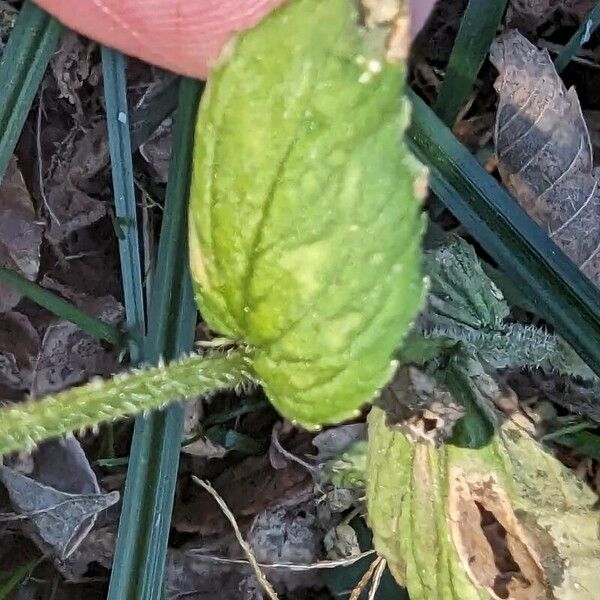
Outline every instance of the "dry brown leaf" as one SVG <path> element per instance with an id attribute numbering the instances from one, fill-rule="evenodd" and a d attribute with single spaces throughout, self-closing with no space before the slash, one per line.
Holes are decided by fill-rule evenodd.
<path id="1" fill-rule="evenodd" d="M 155 180 L 161 183 L 166 183 L 168 178 L 169 167 L 172 145 L 172 119 L 169 117 L 162 122 L 159 126 L 144 143 L 140 145 L 139 151 L 142 156 L 150 166 L 155 176 Z"/>
<path id="2" fill-rule="evenodd" d="M 54 318 L 45 331 L 42 339 L 40 352 L 35 366 L 31 393 L 36 396 L 42 396 L 83 382 L 95 375 L 107 376 L 114 372 L 117 366 L 115 353 L 106 349 L 102 342 L 94 338 L 72 323 Z M 41 282 L 43 286 L 57 292 L 70 301 L 107 323 L 115 325 L 123 319 L 123 306 L 109 294 L 96 298 L 73 290 L 69 287 L 45 275 Z"/>
<path id="3" fill-rule="evenodd" d="M 294 463 L 283 469 L 274 469 L 270 464 L 267 456 L 261 457 L 250 457 L 223 472 L 214 482 L 214 487 L 231 509 L 242 528 L 248 524 L 248 519 L 253 517 L 271 505 L 296 504 L 311 494 L 313 486 L 310 474 L 302 467 Z M 209 535 L 222 532 L 229 526 L 214 500 L 207 493 L 200 493 L 185 503 L 181 502 L 177 503 L 174 512 L 174 527 L 180 532 L 197 532 L 203 535 Z"/>
<path id="4" fill-rule="evenodd" d="M 106 215 L 106 205 L 95 197 L 96 190 L 90 189 L 90 182 L 108 165 L 109 157 L 106 123 L 101 120 L 75 142 L 73 154 L 66 160 L 62 158 L 52 170 L 50 178 L 45 182 L 46 192 L 46 204 L 50 212 L 48 237 L 53 243 L 58 243 L 73 232 L 88 226 Z"/>
<path id="5" fill-rule="evenodd" d="M 93 86 L 98 84 L 100 77 L 100 65 L 93 63 L 92 56 L 97 47 L 96 43 L 85 39 L 70 31 L 65 31 L 61 37 L 59 47 L 55 53 L 50 64 L 61 97 L 66 98 L 75 108 L 77 118 L 83 118 L 83 108 L 79 93 L 80 89 L 87 83 Z"/>
<path id="6" fill-rule="evenodd" d="M 320 521 L 316 502 L 312 499 L 293 506 L 273 506 L 266 509 L 256 516 L 247 537 L 258 564 L 314 564 L 323 558 L 323 540 L 325 532 Z M 320 574 L 316 572 L 295 572 L 291 570 L 266 570 L 269 580 L 278 591 L 290 591 L 299 587 L 310 587 L 320 582 Z"/>
<path id="7" fill-rule="evenodd" d="M 82 581 L 85 577 L 91 565 L 98 565 L 107 570 L 111 568 L 116 540 L 117 534 L 117 520 L 105 526 L 96 526 L 92 529 L 68 558 L 67 560 L 57 563 L 56 567 L 64 578 L 71 582 Z"/>
<path id="8" fill-rule="evenodd" d="M 591 384 L 587 382 L 581 382 L 553 373 L 545 373 L 540 370 L 530 371 L 508 370 L 501 375 L 503 381 L 515 390 L 521 400 L 529 400 L 534 399 L 538 402 L 549 401 L 564 408 L 571 413 L 588 417 L 600 424 L 600 404 L 597 389 Z"/>
<path id="9" fill-rule="evenodd" d="M 336 560 L 358 555 L 361 551 L 356 531 L 353 527 L 346 523 L 342 523 L 328 530 L 323 539 L 323 543 L 329 560 Z"/>
<path id="10" fill-rule="evenodd" d="M 430 375 L 412 366 L 408 367 L 403 366 L 398 369 L 393 379 L 383 390 L 377 404 L 385 409 L 387 416 L 387 425 L 393 429 L 401 431 L 412 441 L 421 441 L 437 446 L 450 437 L 454 426 L 465 414 L 464 408 L 455 402 L 450 392 Z"/>
<path id="11" fill-rule="evenodd" d="M 7 489 L 14 509 L 34 525 L 33 540 L 46 552 L 49 548 L 58 559 L 65 560 L 74 552 L 92 529 L 100 512 L 115 504 L 119 498 L 119 493 L 102 494 L 96 478 L 78 441 L 72 437 L 59 441 L 51 441 L 41 445 L 33 456 L 33 470 L 26 474 L 7 466 L 0 466 L 0 480 Z"/>
<path id="12" fill-rule="evenodd" d="M 228 454 L 229 450 L 222 445 L 212 441 L 205 437 L 201 437 L 191 443 L 187 444 L 181 447 L 181 452 L 188 455 L 194 456 L 198 458 L 203 458 L 208 460 L 222 458 Z"/>
<path id="13" fill-rule="evenodd" d="M 41 223 L 37 220 L 31 197 L 17 163 L 17 159 L 13 156 L 10 161 L 0 187 L 0 265 L 17 271 L 28 279 L 33 280 L 37 277 L 40 259 L 40 248 L 43 229 Z M 21 299 L 21 294 L 8 285 L 0 283 L 0 313 L 9 310 L 15 306 Z"/>
<path id="14" fill-rule="evenodd" d="M 317 449 L 318 453 L 316 457 L 316 463 L 322 463 L 329 459 L 339 456 L 357 442 L 366 440 L 367 432 L 367 428 L 366 423 L 352 423 L 328 428 L 318 434 L 313 438 L 312 443 Z"/>
<path id="15" fill-rule="evenodd" d="M 82 383 L 94 375 L 107 376 L 115 370 L 115 357 L 107 352 L 100 341 L 96 340 L 72 323 L 61 320 L 50 326 L 43 336 L 40 353 L 34 372 L 32 394 L 38 397 L 75 385 Z"/>
<path id="16" fill-rule="evenodd" d="M 124 310 L 122 304 L 109 294 L 104 294 L 95 296 L 87 293 L 78 291 L 66 284 L 45 274 L 40 282 L 42 286 L 58 293 L 66 299 L 105 322 L 115 325 L 119 323 L 124 317 Z M 92 282 L 84 281 L 86 287 L 90 286 Z"/>
<path id="17" fill-rule="evenodd" d="M 0 314 L 0 397 L 4 399 L 12 399 L 12 392 L 20 395 L 29 390 L 31 386 L 34 364 L 39 351 L 40 342 L 38 334 L 26 316 L 20 313 L 12 311 Z"/>
<path id="18" fill-rule="evenodd" d="M 165 570 L 165 584 L 167 599 L 172 600 L 230 600 L 240 597 L 240 583 L 250 570 L 249 565 L 242 565 L 224 562 L 213 562 L 200 560 L 195 556 L 185 551 L 170 548 L 168 551 Z M 228 544 L 215 544 L 211 547 L 203 547 L 202 551 L 209 555 L 223 556 L 229 553 L 225 550 Z"/>
<path id="19" fill-rule="evenodd" d="M 490 56 L 500 75 L 495 85 L 499 95 L 495 140 L 500 174 L 504 183 L 529 214 L 596 285 L 600 285 L 600 204 L 599 173 L 593 170 L 593 159 L 590 138 L 575 90 L 571 88 L 567 91 L 556 71 L 546 50 L 539 50 L 516 30 L 511 30 L 496 40 L 492 46 Z"/>

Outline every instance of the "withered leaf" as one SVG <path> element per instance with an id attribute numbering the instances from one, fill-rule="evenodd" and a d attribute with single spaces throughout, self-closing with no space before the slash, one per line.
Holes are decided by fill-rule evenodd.
<path id="1" fill-rule="evenodd" d="M 402 366 L 397 371 L 391 382 L 383 389 L 380 397 L 376 404 L 386 411 L 388 426 L 403 433 L 412 441 L 419 441 L 438 446 L 450 437 L 455 425 L 465 414 L 464 408 L 456 402 L 448 389 L 431 375 L 412 366 Z"/>
<path id="2" fill-rule="evenodd" d="M 158 182 L 165 183 L 167 182 L 172 145 L 172 118 L 167 118 L 159 126 L 144 143 L 140 145 L 139 152 L 151 168 Z"/>
<path id="3" fill-rule="evenodd" d="M 40 353 L 34 370 L 32 392 L 36 397 L 61 390 L 67 387 L 82 383 L 94 375 L 107 376 L 115 370 L 115 356 L 106 351 L 101 342 L 95 339 L 72 323 L 60 319 L 45 331 L 42 341 Z"/>
<path id="4" fill-rule="evenodd" d="M 106 205 L 96 197 L 98 190 L 92 188 L 89 182 L 107 166 L 109 160 L 108 143 L 105 121 L 100 121 L 75 142 L 72 156 L 65 160 L 60 160 L 46 183 L 46 204 L 51 212 L 47 237 L 56 244 L 72 233 L 94 223 L 106 215 Z"/>
<path id="5" fill-rule="evenodd" d="M 27 317 L 20 313 L 13 311 L 0 314 L 0 387 L 2 398 L 7 399 L 11 392 L 16 392 L 18 396 L 30 388 L 35 360 L 38 354 L 40 342 L 38 334 Z"/>
<path id="6" fill-rule="evenodd" d="M 39 396 L 81 383 L 94 375 L 107 376 L 116 369 L 116 357 L 114 352 L 107 351 L 100 341 L 95 339 L 72 323 L 56 319 L 51 322 L 44 333 L 38 358 L 34 371 L 32 389 L 34 395 Z M 41 282 L 44 287 L 54 290 L 69 300 L 107 323 L 116 324 L 122 319 L 123 306 L 109 294 L 97 297 L 79 293 L 45 275 Z"/>
<path id="7" fill-rule="evenodd" d="M 318 450 L 318 454 L 316 458 L 318 463 L 323 462 L 328 459 L 338 456 L 348 449 L 353 444 L 366 439 L 366 423 L 352 423 L 343 425 L 332 427 L 321 432 L 313 438 L 312 443 Z"/>
<path id="8" fill-rule="evenodd" d="M 29 476 L 7 466 L 0 466 L 0 480 L 7 489 L 12 505 L 18 513 L 27 517 L 34 525 L 36 533 L 45 545 L 50 547 L 55 555 L 62 560 L 68 558 L 92 529 L 99 513 L 116 503 L 120 497 L 118 491 L 107 494 L 101 494 L 96 480 L 77 441 L 68 439 L 66 442 L 51 442 L 41 448 L 39 452 L 44 454 L 36 463 L 35 471 Z M 63 460 L 61 474 L 59 461 Z"/>
<path id="9" fill-rule="evenodd" d="M 312 479 L 307 470 L 295 463 L 291 463 L 287 468 L 273 469 L 267 456 L 259 457 L 252 456 L 223 472 L 214 482 L 214 487 L 229 506 L 242 528 L 245 522 L 271 505 L 295 504 L 308 497 L 312 492 Z M 183 532 L 198 532 L 204 535 L 218 533 L 228 528 L 227 521 L 218 506 L 209 494 L 203 493 L 185 502 L 177 503 L 174 510 L 174 525 L 177 530 Z"/>
<path id="10" fill-rule="evenodd" d="M 598 171 L 593 169 L 593 158 L 590 138 L 575 89 L 566 90 L 546 50 L 539 50 L 516 30 L 510 30 L 492 44 L 490 57 L 500 74 L 495 86 L 499 95 L 499 102 L 495 131 L 495 140 L 500 174 L 504 183 L 529 214 L 596 285 L 600 285 L 600 196 Z"/>
<path id="11" fill-rule="evenodd" d="M 75 108 L 77 118 L 81 118 L 83 114 L 82 102 L 79 96 L 80 90 L 86 83 L 93 86 L 97 85 L 100 75 L 100 65 L 93 63 L 93 53 L 97 49 L 97 45 L 89 40 L 85 40 L 72 31 L 65 31 L 61 37 L 60 44 L 51 61 L 50 65 L 61 97 L 66 98 Z"/>
<path id="12" fill-rule="evenodd" d="M 40 248 L 42 237 L 42 226 L 37 219 L 30 195 L 14 155 L 10 161 L 0 187 L 0 265 L 17 271 L 22 275 L 31 280 L 35 279 L 38 273 L 40 257 Z M 0 313 L 13 308 L 21 300 L 21 294 L 9 286 L 0 282 Z"/>

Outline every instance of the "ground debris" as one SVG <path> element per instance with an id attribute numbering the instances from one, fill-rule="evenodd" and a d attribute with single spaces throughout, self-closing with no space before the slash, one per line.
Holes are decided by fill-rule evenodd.
<path id="1" fill-rule="evenodd" d="M 398 369 L 391 383 L 385 387 L 377 404 L 385 410 L 387 417 L 387 425 L 404 433 L 410 440 L 424 442 L 437 446 L 449 439 L 456 424 L 465 414 L 464 408 L 454 400 L 452 395 L 446 387 L 430 375 L 412 366 L 407 367 L 403 366 Z"/>
<path id="2" fill-rule="evenodd" d="M 8 466 L 0 466 L 0 480 L 7 490 L 12 504 L 17 513 L 13 516 L 6 515 L 2 518 L 24 523 L 24 530 L 44 552 L 50 551 L 59 561 L 64 561 L 74 552 L 92 529 L 100 512 L 115 504 L 119 498 L 118 492 L 101 493 L 97 480 L 77 440 L 72 437 L 61 441 L 52 441 L 42 444 L 33 456 L 33 469 L 27 474 Z M 33 526 L 33 531 L 27 528 L 29 521 Z M 28 461 L 21 459 L 21 464 L 29 465 Z"/>
<path id="3" fill-rule="evenodd" d="M 17 159 L 13 156 L 10 161 L 0 187 L 0 266 L 15 270 L 28 279 L 33 281 L 37 276 L 40 264 L 40 247 L 42 239 L 43 227 L 36 214 L 30 194 L 18 165 Z M 22 295 L 6 284 L 0 282 L 0 313 L 9 310 L 17 305 Z"/>

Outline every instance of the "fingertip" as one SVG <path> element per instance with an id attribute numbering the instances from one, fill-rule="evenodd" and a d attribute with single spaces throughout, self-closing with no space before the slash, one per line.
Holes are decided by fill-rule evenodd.
<path id="1" fill-rule="evenodd" d="M 217 57 L 223 46 L 232 35 L 255 25 L 267 14 L 286 0 L 53 0 L 36 0 L 37 4 L 53 15 L 66 26 L 104 44 L 141 59 L 181 74 L 205 79 L 211 64 Z"/>

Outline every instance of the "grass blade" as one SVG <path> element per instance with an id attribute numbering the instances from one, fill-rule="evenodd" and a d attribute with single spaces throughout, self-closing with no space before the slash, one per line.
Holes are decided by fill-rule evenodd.
<path id="1" fill-rule="evenodd" d="M 586 19 L 557 56 L 554 62 L 554 66 L 559 74 L 562 72 L 584 44 L 588 42 L 591 36 L 600 24 L 600 2 L 593 7 Z"/>
<path id="2" fill-rule="evenodd" d="M 161 597 L 164 565 L 177 471 L 183 421 L 183 407 L 176 405 L 166 410 L 137 419 L 129 464 L 123 505 L 108 598 L 112 600 L 127 598 L 143 598 L 147 600 L 157 600 Z M 187 201 L 192 155 L 194 122 L 201 83 L 184 78 L 180 86 L 166 204 L 160 240 L 157 269 L 149 310 L 148 333 L 144 347 L 144 360 L 155 363 L 161 356 L 168 359 L 192 348 L 196 313 L 189 274 L 187 270 Z"/>
<path id="3" fill-rule="evenodd" d="M 433 112 L 418 96 L 411 92 L 413 107 L 413 122 L 408 134 L 413 150 L 430 169 L 430 183 L 434 192 L 465 226 L 508 275 L 514 279 L 534 306 L 537 313 L 548 319 L 562 336 L 596 373 L 600 375 L 600 296 L 597 289 L 531 219 L 501 185 L 482 168 L 475 159 Z"/>
<path id="4" fill-rule="evenodd" d="M 30 577 L 35 568 L 46 558 L 42 556 L 41 558 L 33 559 L 21 566 L 17 568 L 9 578 L 0 583 L 0 600 L 4 600 L 10 598 L 16 591 L 19 586 L 29 577 Z"/>
<path id="5" fill-rule="evenodd" d="M 584 455 L 592 458 L 597 461 L 600 461 L 600 436 L 588 431 L 579 431 L 574 433 L 564 434 L 553 439 L 554 442 L 571 448 Z"/>
<path id="6" fill-rule="evenodd" d="M 449 127 L 453 125 L 461 109 L 465 104 L 473 88 L 475 80 L 497 31 L 506 7 L 507 0 L 470 0 L 465 10 L 457 36 L 448 63 L 444 80 L 434 107 L 436 113 Z"/>
<path id="7" fill-rule="evenodd" d="M 56 294 L 27 279 L 19 274 L 7 268 L 0 267 L 0 281 L 8 284 L 18 291 L 25 297 L 33 301 L 58 316 L 73 323 L 95 338 L 105 340 L 115 345 L 120 345 L 123 341 L 123 335 L 118 328 L 106 323 L 82 310 Z"/>
<path id="8" fill-rule="evenodd" d="M 27 0 L 23 5 L 0 60 L 0 78 L 3 88 L 0 97 L 0 181 L 1 181 L 17 142 L 36 93 L 55 48 L 61 28 L 60 24 L 42 10 Z"/>
<path id="9" fill-rule="evenodd" d="M 134 185 L 131 143 L 130 137 L 125 66 L 125 59 L 120 52 L 102 47 L 102 63 L 107 116 L 107 123 L 116 214 L 119 231 L 119 248 L 127 326 L 129 334 L 130 355 L 132 363 L 137 363 L 141 357 L 141 347 L 145 329 L 145 317 L 144 300 Z"/>

